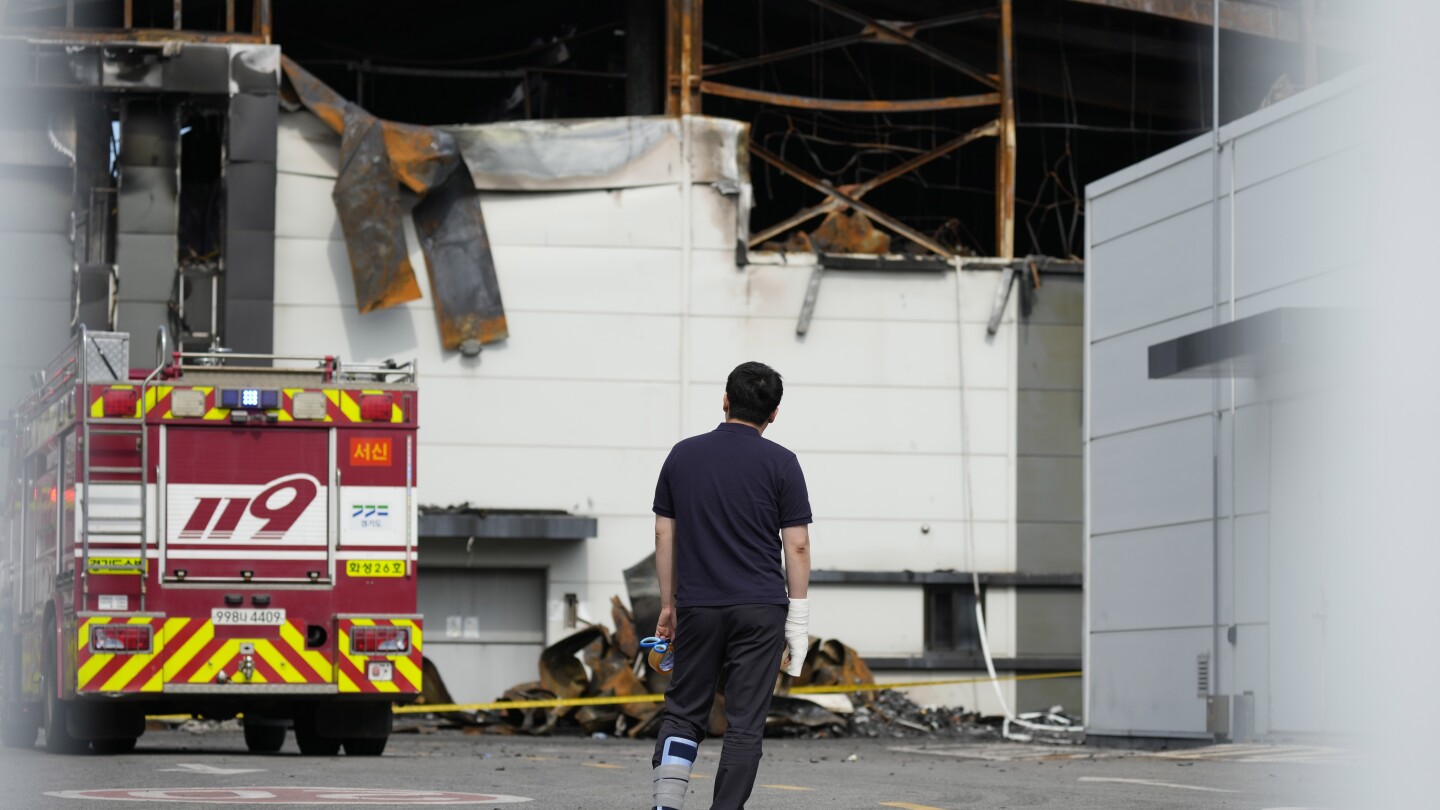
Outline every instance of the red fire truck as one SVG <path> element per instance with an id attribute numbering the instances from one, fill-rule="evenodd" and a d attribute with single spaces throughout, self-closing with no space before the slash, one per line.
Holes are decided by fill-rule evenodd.
<path id="1" fill-rule="evenodd" d="M 30 747 L 43 727 L 49 751 L 111 753 L 132 750 L 149 714 L 184 714 L 221 719 L 242 715 L 246 742 L 252 752 L 276 751 L 291 727 L 303 754 L 379 755 L 391 730 L 391 704 L 415 699 L 421 689 L 421 617 L 416 614 L 416 464 L 417 394 L 413 364 L 352 365 L 332 357 L 302 358 L 158 350 L 156 370 L 130 371 L 128 334 L 83 331 L 41 375 L 12 418 L 4 515 L 0 527 L 0 729 L 6 746 Z"/>

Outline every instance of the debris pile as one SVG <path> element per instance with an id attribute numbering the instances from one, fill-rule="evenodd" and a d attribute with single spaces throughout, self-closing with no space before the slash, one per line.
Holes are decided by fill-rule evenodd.
<path id="1" fill-rule="evenodd" d="M 645 737 L 657 734 L 663 703 L 643 701 L 574 706 L 526 706 L 523 702 L 596 697 L 622 697 L 664 693 L 670 677 L 647 667 L 631 611 L 616 597 L 612 599 L 611 617 L 616 629 L 592 624 L 544 650 L 539 661 L 539 680 L 515 685 L 499 699 L 516 703 L 517 707 L 476 712 L 448 712 L 437 715 L 442 725 L 463 727 L 468 733 L 541 735 L 566 731 L 605 736 Z M 919 707 L 898 691 L 874 689 L 875 679 L 861 656 L 838 640 L 812 640 L 801 675 L 793 678 L 777 672 L 775 696 L 765 725 L 768 736 L 839 737 L 939 737 L 962 740 L 997 735 L 996 729 L 962 708 Z M 443 705 L 452 702 L 436 668 L 426 661 L 422 704 Z M 709 734 L 723 735 L 726 725 L 722 682 L 711 713 Z M 808 686 L 836 688 L 860 686 L 856 692 L 796 693 L 790 690 Z M 403 731 L 424 731 L 428 724 L 423 724 Z"/>

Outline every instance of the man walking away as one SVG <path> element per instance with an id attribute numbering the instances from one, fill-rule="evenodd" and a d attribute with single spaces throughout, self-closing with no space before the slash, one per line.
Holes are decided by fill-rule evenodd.
<path id="1" fill-rule="evenodd" d="M 726 418 L 715 430 L 675 444 L 660 473 L 653 508 L 656 515 L 656 563 L 663 605 L 655 635 L 673 640 L 676 657 L 653 761 L 653 809 L 681 810 L 700 743 L 704 740 L 718 680 L 724 673 L 726 727 L 711 810 L 742 810 L 752 790 L 762 752 L 762 734 L 782 653 L 789 648 L 788 674 L 799 675 L 808 647 L 809 524 L 812 518 L 805 481 L 795 453 L 761 437 L 767 426 L 775 421 L 783 391 L 781 375 L 764 364 L 748 361 L 730 372 L 722 402 Z"/>

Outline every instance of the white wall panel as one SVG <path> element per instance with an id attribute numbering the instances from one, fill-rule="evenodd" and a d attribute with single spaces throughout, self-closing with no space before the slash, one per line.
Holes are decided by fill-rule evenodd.
<path id="1" fill-rule="evenodd" d="M 358 361 L 418 357 L 422 368 L 429 374 L 502 376 L 518 378 L 596 380 L 612 379 L 641 381 L 672 378 L 678 369 L 677 342 L 678 317 L 535 313 L 507 313 L 511 339 L 486 347 L 480 359 L 473 360 L 442 350 L 432 312 L 402 308 L 360 314 L 351 308 L 277 305 L 276 347 L 331 345 L 343 339 L 342 357 Z"/>
<path id="2" fill-rule="evenodd" d="M 642 515 L 650 512 L 653 500 L 655 478 L 667 452 L 662 450 L 509 447 L 492 447 L 480 452 L 471 447 L 429 443 L 421 439 L 418 478 L 423 503 L 453 504 L 465 501 L 494 508 L 525 509 L 562 509 L 581 514 Z"/>
<path id="3" fill-rule="evenodd" d="M 1234 602 L 1233 621 L 1240 623 L 1263 623 L 1269 621 L 1270 569 L 1269 514 L 1244 515 L 1236 519 L 1235 530 Z"/>
<path id="4" fill-rule="evenodd" d="M 605 191 L 530 193 L 484 192 L 479 196 L 491 245 L 655 247 L 680 248 L 683 216 L 679 186 L 656 186 Z"/>
<path id="5" fill-rule="evenodd" d="M 803 462 L 808 451 L 870 452 L 880 454 L 953 454 L 962 452 L 960 421 L 960 390 L 952 388 L 924 388 L 821 386 L 791 384 L 786 368 L 776 365 L 787 382 L 777 421 L 767 428 L 765 436 L 800 454 Z M 1003 455 L 1008 452 L 1013 398 L 1003 389 L 968 390 L 963 400 L 970 409 L 971 452 L 980 455 Z M 691 385 L 691 401 L 697 414 L 687 426 L 687 435 L 709 430 L 722 419 L 720 404 L 724 389 L 723 381 Z"/>
<path id="6" fill-rule="evenodd" d="M 1236 139 L 1235 166 L 1238 189 L 1243 189 L 1348 149 L 1356 143 L 1359 132 L 1368 120 L 1358 108 L 1366 102 L 1361 93 L 1351 91 L 1347 96 L 1313 104 L 1314 97 L 1295 96 L 1285 101 L 1302 108 L 1291 111 L 1277 109 L 1263 112 L 1285 116 L 1265 126 L 1256 115 L 1257 126 L 1249 126 Z M 1327 194 L 1325 199 L 1332 200 L 1339 195 Z M 1332 88 L 1316 88 L 1323 94 Z"/>
<path id="7" fill-rule="evenodd" d="M 1212 197 L 1213 181 L 1211 154 L 1206 151 L 1129 184 L 1115 192 L 1096 197 L 1089 212 L 1091 217 L 1091 238 L 1095 246 L 1199 206 L 1208 204 Z"/>
<path id="8" fill-rule="evenodd" d="M 817 584 L 810 587 L 811 613 L 810 634 L 822 638 L 837 638 L 863 656 L 909 656 L 923 653 L 923 588 L 918 586 L 864 586 Z"/>
<path id="9" fill-rule="evenodd" d="M 760 359 L 778 369 L 790 383 L 810 385 L 953 387 L 958 385 L 957 332 L 955 324 L 872 321 L 835 321 L 812 325 L 812 332 L 803 340 L 796 340 L 793 321 L 696 317 L 691 323 L 692 332 L 690 361 L 698 379 L 722 380 L 732 367 L 747 360 Z M 1011 383 L 1013 362 L 1008 346 L 1011 336 L 1008 330 L 988 339 L 982 324 L 965 324 L 959 329 L 964 340 L 965 380 L 966 387 L 1006 389 Z"/>
<path id="10" fill-rule="evenodd" d="M 738 195 L 723 195 L 711 184 L 692 185 L 692 246 L 697 249 L 710 249 L 728 251 L 733 267 L 739 241 L 739 234 L 737 229 Z"/>
<path id="11" fill-rule="evenodd" d="M 343 241 L 343 235 L 331 195 L 336 181 L 330 178 L 286 173 L 281 172 L 276 176 L 276 216 L 275 233 L 277 238 L 294 237 Z"/>
<path id="12" fill-rule="evenodd" d="M 426 440 L 444 435 L 449 443 L 477 448 L 476 453 L 483 455 L 491 446 L 571 448 L 625 447 L 668 450 L 677 438 L 678 386 L 668 383 L 641 383 L 606 380 L 589 381 L 516 379 L 479 376 L 430 376 L 420 393 L 420 421 Z"/>
<path id="13" fill-rule="evenodd" d="M 867 454 L 822 453 L 808 455 L 803 461 L 813 509 L 819 514 L 841 518 L 915 520 L 964 520 L 964 492 L 961 456 L 878 456 Z M 1005 521 L 1012 515 L 1010 466 L 1006 457 L 972 457 L 970 464 L 974 502 L 974 520 Z"/>
<path id="14" fill-rule="evenodd" d="M 1087 270 L 1091 279 L 1091 340 L 1096 340 L 1211 307 L 1213 287 L 1211 212 L 1209 206 L 1202 206 L 1142 228 L 1121 239 L 1092 247 L 1088 257 Z"/>
<path id="15" fill-rule="evenodd" d="M 1197 523 L 1098 536 L 1091 540 L 1090 626 L 1093 633 L 1140 629 L 1211 626 L 1211 596 L 1213 583 L 1211 522 Z"/>
<path id="16" fill-rule="evenodd" d="M 1091 442 L 1091 536 L 1126 530 L 1204 520 L 1212 516 L 1212 425 L 1208 415 L 1096 440 Z"/>
<path id="17" fill-rule="evenodd" d="M 641 313 L 675 313 L 680 311 L 680 275 L 677 271 L 683 255 L 677 250 L 660 250 L 649 248 L 495 245 L 493 249 L 496 272 L 507 313 L 517 311 Z M 733 250 L 720 256 L 733 264 Z"/>
<path id="18" fill-rule="evenodd" d="M 1150 346 L 1211 327 L 1213 315 L 1207 310 L 1174 320 L 1168 321 L 1091 344 L 1089 356 L 1091 389 L 1091 436 L 1097 438 L 1140 427 L 1172 421 L 1210 412 L 1213 405 L 1213 381 L 1206 379 L 1150 379 L 1148 353 Z"/>
<path id="19" fill-rule="evenodd" d="M 1178 736 L 1204 734 L 1206 727 L 1206 700 L 1197 696 L 1196 658 L 1211 647 L 1211 627 L 1187 630 L 1157 630 L 1091 634 L 1085 683 L 1089 698 L 1086 724 L 1088 733 L 1097 735 Z"/>
<path id="20" fill-rule="evenodd" d="M 909 570 L 1006 571 L 1014 568 L 1013 547 L 1009 525 L 1005 522 L 974 522 L 973 527 L 974 560 L 969 553 L 970 542 L 966 540 L 967 524 L 960 520 L 902 519 L 843 519 L 817 510 L 811 530 L 812 563 L 815 570 Z"/>
<path id="21" fill-rule="evenodd" d="M 277 238 L 275 245 L 275 301 L 288 305 L 310 305 L 348 308 L 354 310 L 356 303 L 353 281 L 346 246 L 342 240 L 292 237 Z M 431 305 L 423 301 L 416 303 L 427 308 Z"/>
<path id="22" fill-rule="evenodd" d="M 1371 172 L 1364 152 L 1353 150 L 1307 165 L 1236 193 L 1235 246 L 1236 264 L 1245 270 L 1236 274 L 1237 296 L 1245 296 L 1363 261 L 1367 243 L 1363 238 L 1338 238 L 1370 218 L 1371 201 L 1361 193 L 1336 193 L 1336 189 L 1364 189 L 1366 176 Z"/>
<path id="23" fill-rule="evenodd" d="M 341 137 L 316 116 L 307 112 L 287 113 L 282 111 L 279 117 L 277 135 L 277 172 L 333 178 L 338 176 L 339 156 Z"/>

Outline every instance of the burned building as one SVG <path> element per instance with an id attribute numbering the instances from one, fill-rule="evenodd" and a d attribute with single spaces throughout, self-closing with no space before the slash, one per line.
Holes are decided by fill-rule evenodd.
<path id="1" fill-rule="evenodd" d="M 859 649 L 882 679 L 949 679 L 986 669 L 974 607 L 984 606 L 992 664 L 1003 673 L 1076 671 L 1081 657 L 1084 184 L 1205 132 L 1214 122 L 1210 20 L 1186 3 L 1056 0 L 1025 4 L 802 0 L 703 6 L 698 0 L 515 4 L 238 1 L 214 4 L 32 0 L 8 4 L 0 33 L 9 114 L 4 121 L 5 240 L 23 261 L 24 304 L 9 321 L 39 360 L 81 324 L 132 332 L 132 365 L 145 366 L 158 327 L 177 345 L 371 360 L 420 358 L 422 499 L 436 507 L 419 526 L 427 649 L 458 699 L 487 699 L 529 675 L 544 643 L 603 613 L 626 568 L 650 549 L 653 480 L 669 445 L 718 421 L 723 376 L 739 361 L 763 358 L 787 376 L 787 399 L 772 436 L 798 452 L 814 485 L 815 631 Z M 1225 121 L 1347 69 L 1357 61 L 1327 4 L 1223 2 L 1219 115 Z M 1009 706 L 1080 705 L 1077 681 L 1006 683 Z M 988 687 L 952 685 L 919 692 L 918 698 L 1000 711 Z"/>

